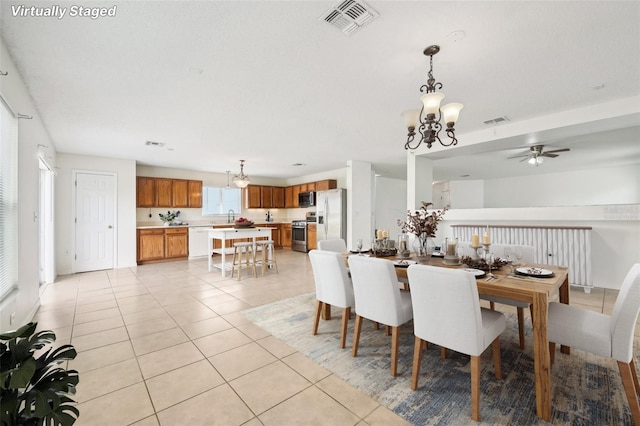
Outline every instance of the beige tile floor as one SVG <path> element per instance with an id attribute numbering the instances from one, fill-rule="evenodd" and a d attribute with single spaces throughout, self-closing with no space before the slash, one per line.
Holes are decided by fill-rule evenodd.
<path id="1" fill-rule="evenodd" d="M 244 277 L 241 281 L 221 277 L 219 271 L 207 272 L 207 260 L 177 261 L 122 269 L 63 276 L 43 291 L 41 307 L 36 316 L 39 329 L 54 329 L 58 344 L 71 343 L 76 347 L 79 356 L 69 364 L 81 374 L 76 398 L 81 415 L 78 425 L 285 425 L 317 424 L 328 425 L 407 425 L 403 419 L 245 319 L 240 312 L 245 309 L 314 291 L 313 277 L 307 255 L 280 249 L 277 254 L 279 274 L 269 270 L 264 278 Z M 581 289 L 571 289 L 571 303 L 609 314 L 616 297 L 616 291 L 597 289 L 586 295 Z"/>

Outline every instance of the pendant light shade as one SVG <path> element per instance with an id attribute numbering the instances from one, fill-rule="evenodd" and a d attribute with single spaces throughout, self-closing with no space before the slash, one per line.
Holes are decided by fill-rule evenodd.
<path id="1" fill-rule="evenodd" d="M 240 174 L 238 174 L 233 177 L 233 181 L 237 187 L 242 188 L 243 188 L 247 187 L 250 183 L 250 181 L 249 176 L 245 175 L 243 169 L 245 160 L 240 160 L 240 165 L 241 169 Z"/>

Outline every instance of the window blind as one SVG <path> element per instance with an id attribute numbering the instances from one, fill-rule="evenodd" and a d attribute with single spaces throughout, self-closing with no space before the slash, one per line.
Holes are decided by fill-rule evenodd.
<path id="1" fill-rule="evenodd" d="M 17 174 L 18 128 L 17 119 L 0 94 L 0 301 L 12 290 L 18 286 L 18 193 Z"/>

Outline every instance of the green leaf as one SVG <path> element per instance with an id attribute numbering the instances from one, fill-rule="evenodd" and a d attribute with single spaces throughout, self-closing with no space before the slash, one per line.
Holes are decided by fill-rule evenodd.
<path id="1" fill-rule="evenodd" d="M 0 335 L 0 340 L 6 341 L 17 338 L 24 338 L 32 335 L 37 327 L 37 322 L 31 322 L 16 330 L 7 332 Z"/>
<path id="2" fill-rule="evenodd" d="M 35 360 L 31 357 L 24 362 L 18 367 L 10 371 L 10 379 L 8 387 L 14 389 L 25 388 L 30 382 L 35 372 L 36 365 Z"/>

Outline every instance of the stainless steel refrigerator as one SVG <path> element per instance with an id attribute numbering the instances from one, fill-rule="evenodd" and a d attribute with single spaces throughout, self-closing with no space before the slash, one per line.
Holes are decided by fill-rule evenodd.
<path id="1" fill-rule="evenodd" d="M 338 239 L 342 239 L 346 241 L 346 189 L 332 189 L 334 190 L 316 191 L 316 209 L 317 231 L 317 240 Z"/>

